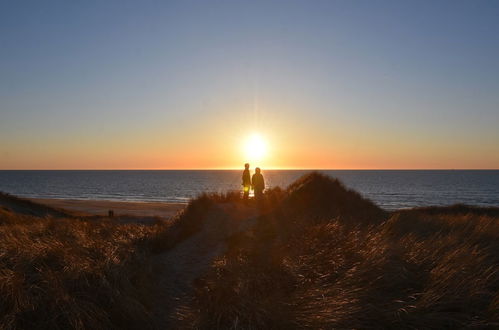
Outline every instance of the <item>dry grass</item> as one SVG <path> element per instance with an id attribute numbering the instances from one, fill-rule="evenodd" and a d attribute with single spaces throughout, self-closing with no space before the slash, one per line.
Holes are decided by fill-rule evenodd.
<path id="1" fill-rule="evenodd" d="M 156 266 L 153 262 L 155 254 L 162 253 L 199 231 L 212 206 L 219 202 L 235 201 L 235 193 L 221 194 L 205 194 L 190 202 L 184 211 L 169 223 L 158 222 L 152 225 L 136 224 L 121 224 L 113 220 L 94 216 L 83 218 L 74 217 L 61 211 L 23 199 L 0 193 L 1 202 L 0 213 L 0 329 L 123 329 L 137 329 L 158 328 L 158 316 L 151 314 L 154 304 L 158 304 Z"/>
<path id="2" fill-rule="evenodd" d="M 198 310 L 186 326 L 207 329 L 317 328 L 321 329 L 346 328 L 499 328 L 499 218 L 488 215 L 498 210 L 466 207 L 428 208 L 387 214 L 353 192 L 346 190 L 338 182 L 315 173 L 302 179 L 288 189 L 280 207 L 263 217 L 252 231 L 231 239 L 229 251 L 203 280 L 199 282 L 194 310 Z"/>
<path id="3" fill-rule="evenodd" d="M 104 220 L 97 222 L 61 218 L 57 219 L 18 215 L 4 209 L 0 211 L 0 305 L 0 329 L 99 329 L 122 328 L 147 328 L 152 326 L 147 312 L 150 293 L 151 274 L 144 247 L 144 240 L 158 230 L 157 226 L 127 225 L 120 225 Z"/>
<path id="4" fill-rule="evenodd" d="M 499 328 L 499 208 L 475 208 L 461 205 L 444 208 L 423 208 L 387 213 L 335 180 L 313 172 L 284 190 L 277 188 L 268 192 L 264 203 L 256 205 L 262 214 L 254 227 L 227 239 L 229 248 L 204 277 L 196 280 L 195 296 L 185 319 L 178 325 L 205 329 L 376 328 Z M 91 221 L 72 218 L 44 218 L 51 210 L 13 201 L 13 206 L 22 207 L 22 215 L 0 207 L 0 329 L 26 329 L 30 328 L 61 329 L 157 328 L 157 315 L 151 315 L 157 284 L 151 257 L 156 253 L 163 253 L 200 230 L 204 222 L 216 215 L 217 204 L 243 203 L 238 192 L 225 194 L 203 195 L 192 201 L 182 214 L 169 224 L 159 223 L 151 226 L 136 224 L 121 225 L 108 220 Z M 33 206 L 39 216 L 29 215 Z"/>

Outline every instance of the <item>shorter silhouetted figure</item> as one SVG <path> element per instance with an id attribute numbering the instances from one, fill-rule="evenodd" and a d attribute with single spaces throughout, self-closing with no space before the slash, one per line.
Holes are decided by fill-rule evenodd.
<path id="1" fill-rule="evenodd" d="M 245 168 L 242 175 L 243 196 L 243 199 L 247 200 L 248 199 L 251 186 L 251 180 L 249 168 L 250 164 L 249 163 L 245 163 Z"/>
<path id="2" fill-rule="evenodd" d="M 263 196 L 263 192 L 265 188 L 265 185 L 263 176 L 259 167 L 258 166 L 255 170 L 255 175 L 254 173 L 251 180 L 255 198 L 258 202 L 259 201 L 261 200 Z"/>
<path id="3" fill-rule="evenodd" d="M 109 210 L 108 213 L 108 217 L 112 218 L 113 216 L 114 218 L 114 211 L 113 210 Z"/>

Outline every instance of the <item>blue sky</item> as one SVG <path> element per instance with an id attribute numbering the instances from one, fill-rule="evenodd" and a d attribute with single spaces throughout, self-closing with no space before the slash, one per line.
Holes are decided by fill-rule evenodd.
<path id="1" fill-rule="evenodd" d="M 274 159 L 268 159 L 268 165 L 275 167 L 338 168 L 499 168 L 499 1 L 95 1 L 2 1 L 0 7 L 0 168 L 208 168 L 230 167 L 241 162 L 236 153 L 238 139 L 254 131 L 262 132 L 274 147 Z"/>

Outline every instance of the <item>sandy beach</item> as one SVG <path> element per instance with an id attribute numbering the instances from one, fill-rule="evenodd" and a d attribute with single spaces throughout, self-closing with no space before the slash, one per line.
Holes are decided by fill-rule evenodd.
<path id="1" fill-rule="evenodd" d="M 136 202 L 118 201 L 96 200 L 55 199 L 45 199 L 33 198 L 32 201 L 50 206 L 55 208 L 67 210 L 76 215 L 107 215 L 109 210 L 113 210 L 115 216 L 122 216 L 126 215 L 131 216 L 168 218 L 173 216 L 187 205 L 182 203 L 152 202 Z"/>

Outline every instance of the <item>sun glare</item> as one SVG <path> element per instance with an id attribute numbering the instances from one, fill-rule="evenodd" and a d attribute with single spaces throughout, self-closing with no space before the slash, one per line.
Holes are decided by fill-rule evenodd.
<path id="1" fill-rule="evenodd" d="M 264 159 L 267 153 L 267 143 L 265 139 L 259 134 L 255 133 L 247 138 L 245 142 L 244 148 L 246 160 L 250 162 L 260 161 Z"/>

